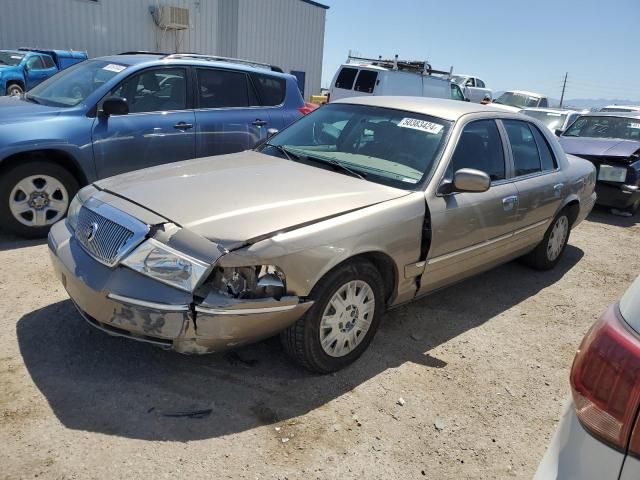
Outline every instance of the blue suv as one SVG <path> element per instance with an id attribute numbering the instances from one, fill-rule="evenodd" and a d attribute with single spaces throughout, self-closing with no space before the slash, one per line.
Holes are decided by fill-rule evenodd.
<path id="1" fill-rule="evenodd" d="M 146 167 L 199 157 L 231 153 L 250 149 L 267 138 L 267 130 L 281 130 L 308 111 L 294 76 L 285 74 L 277 67 L 240 60 L 193 54 L 157 54 L 133 52 L 125 54 L 88 60 L 73 66 L 45 81 L 20 98 L 0 97 L 0 225 L 22 236 L 37 237 L 46 235 L 50 226 L 64 216 L 72 198 L 80 187 L 98 179 Z"/>

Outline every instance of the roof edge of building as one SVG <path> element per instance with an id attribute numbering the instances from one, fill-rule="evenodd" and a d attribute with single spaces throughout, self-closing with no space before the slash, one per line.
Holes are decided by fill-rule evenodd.
<path id="1" fill-rule="evenodd" d="M 322 4 L 313 0 L 299 0 L 302 1 L 304 3 L 310 4 L 310 5 L 318 7 L 323 9 L 328 10 L 330 7 L 327 5 Z"/>

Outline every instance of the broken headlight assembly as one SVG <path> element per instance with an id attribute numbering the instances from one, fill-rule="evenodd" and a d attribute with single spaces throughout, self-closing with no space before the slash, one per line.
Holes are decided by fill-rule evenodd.
<path id="1" fill-rule="evenodd" d="M 189 256 L 153 239 L 149 239 L 144 242 L 122 261 L 122 264 L 142 274 L 164 283 L 192 293 L 213 267 L 207 263 Z"/>
<path id="2" fill-rule="evenodd" d="M 286 292 L 284 273 L 278 267 L 271 265 L 258 265 L 260 266 L 236 267 L 216 267 L 211 274 L 209 279 L 203 287 L 207 287 L 211 291 L 225 296 L 229 298 L 248 299 L 271 298 L 280 299 Z"/>

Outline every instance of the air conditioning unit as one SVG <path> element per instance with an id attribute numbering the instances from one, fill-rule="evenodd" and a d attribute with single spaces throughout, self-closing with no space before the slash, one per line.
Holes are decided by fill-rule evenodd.
<path id="1" fill-rule="evenodd" d="M 170 30 L 183 30 L 189 28 L 189 9 L 173 6 L 164 5 L 159 7 L 157 14 L 157 23 L 160 28 Z"/>

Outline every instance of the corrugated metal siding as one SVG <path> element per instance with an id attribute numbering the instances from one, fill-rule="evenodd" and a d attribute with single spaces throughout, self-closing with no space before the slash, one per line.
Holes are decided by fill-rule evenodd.
<path id="1" fill-rule="evenodd" d="M 326 10 L 297 0 L 239 0 L 238 48 L 236 53 L 239 57 L 252 59 L 278 65 L 286 71 L 297 70 L 306 72 L 305 93 L 307 97 L 320 91 Z"/>
<path id="2" fill-rule="evenodd" d="M 305 92 L 307 96 L 319 92 L 324 40 L 325 10 L 298 0 L 161 0 L 56 0 L 2 0 L 2 13 L 0 17 L 0 48 L 34 47 L 85 50 L 93 57 L 134 50 L 199 52 L 250 59 L 280 65 L 285 71 L 298 70 L 306 72 Z M 149 12 L 149 6 L 167 4 L 189 7 L 191 29 L 177 33 L 170 31 L 164 32 L 156 26 Z"/>

